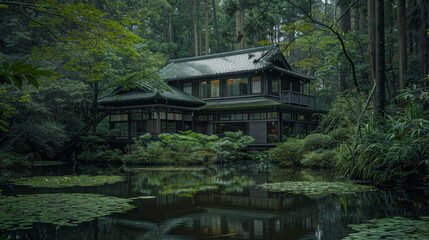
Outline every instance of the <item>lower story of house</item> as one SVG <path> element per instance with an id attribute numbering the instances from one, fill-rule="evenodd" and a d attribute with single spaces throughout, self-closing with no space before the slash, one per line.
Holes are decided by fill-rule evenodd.
<path id="1" fill-rule="evenodd" d="M 133 139 L 146 133 L 150 133 L 155 140 L 160 133 L 175 133 L 188 130 L 209 135 L 215 134 L 221 137 L 226 131 L 242 131 L 247 135 L 252 136 L 256 140 L 253 145 L 261 145 L 272 144 L 284 140 L 288 137 L 304 136 L 309 134 L 316 128 L 320 113 L 313 109 L 303 108 L 298 108 L 285 105 L 281 105 L 274 107 L 216 108 L 194 109 L 195 110 L 170 107 L 141 107 L 122 109 L 109 109 L 110 141 L 118 143 L 130 143 L 134 141 Z"/>

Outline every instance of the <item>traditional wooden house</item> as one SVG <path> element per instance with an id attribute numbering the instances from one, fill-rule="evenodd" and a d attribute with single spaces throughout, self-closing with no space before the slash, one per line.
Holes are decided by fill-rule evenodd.
<path id="1" fill-rule="evenodd" d="M 310 83 L 314 78 L 292 70 L 286 59 L 278 46 L 267 46 L 204 56 L 171 60 L 167 66 L 160 70 L 160 78 L 170 86 L 172 90 L 160 92 L 144 84 L 132 90 L 119 90 L 101 99 L 100 103 L 109 114 L 110 127 L 114 134 L 117 141 L 131 141 L 133 137 L 141 135 L 148 132 L 155 136 L 161 133 L 169 133 L 184 130 L 192 130 L 200 133 L 221 135 L 226 131 L 235 131 L 240 130 L 256 139 L 255 144 L 268 144 L 280 141 L 285 137 L 309 134 L 317 126 L 317 113 L 325 112 L 316 108 L 316 98 L 310 95 Z"/>

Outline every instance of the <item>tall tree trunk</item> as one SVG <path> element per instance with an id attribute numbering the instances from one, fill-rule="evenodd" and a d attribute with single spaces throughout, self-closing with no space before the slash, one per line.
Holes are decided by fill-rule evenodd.
<path id="1" fill-rule="evenodd" d="M 340 27 L 341 29 L 344 33 L 343 39 L 345 39 L 345 35 L 351 30 L 351 16 L 350 12 L 351 11 L 347 11 L 348 7 L 348 1 L 344 0 L 342 0 L 340 3 L 341 14 L 344 14 L 340 21 Z M 346 77 L 349 70 L 348 64 L 343 59 L 340 64 L 340 83 L 341 93 L 345 93 L 347 89 Z"/>
<path id="2" fill-rule="evenodd" d="M 376 50 L 376 103 L 375 108 L 376 106 L 376 115 L 384 117 L 385 107 L 386 107 L 385 86 L 385 53 L 384 22 L 384 0 L 376 0 L 376 41 L 377 45 Z"/>
<path id="3" fill-rule="evenodd" d="M 363 7 L 362 5 L 359 9 L 360 17 L 359 16 L 360 21 L 359 26 L 360 24 L 360 33 L 363 34 L 367 34 L 367 29 L 368 31 L 367 24 L 368 24 L 366 20 L 367 14 L 367 12 L 365 12 Z"/>
<path id="4" fill-rule="evenodd" d="M 427 77 L 429 74 L 429 20 L 429 1 L 427 0 L 421 0 L 421 9 L 420 7 L 421 15 L 421 34 L 422 40 L 421 49 L 422 47 L 421 54 L 421 77 Z M 429 86 L 429 81 L 426 81 L 425 86 Z"/>
<path id="5" fill-rule="evenodd" d="M 198 33 L 198 40 L 199 56 L 203 55 L 202 52 L 202 38 L 203 40 L 202 33 L 201 15 L 201 8 L 200 4 L 201 0 L 197 0 L 197 21 L 198 27 L 197 25 Z"/>
<path id="6" fill-rule="evenodd" d="M 238 3 L 237 9 L 235 15 L 236 22 L 235 23 L 236 27 L 235 25 L 235 50 L 237 50 L 241 49 L 241 37 L 242 39 L 241 30 L 241 9 L 240 11 L 241 5 Z M 240 0 L 236 1 L 239 2 L 239 1 Z"/>
<path id="7" fill-rule="evenodd" d="M 169 26 L 168 24 L 169 38 L 169 42 L 173 42 L 172 29 L 172 10 L 170 10 L 169 13 L 169 24 L 168 22 Z"/>
<path id="8" fill-rule="evenodd" d="M 240 44 L 240 48 L 243 49 L 245 48 L 244 34 L 245 20 L 245 10 L 243 5 L 242 8 L 240 12 L 240 17 L 241 17 L 240 21 L 241 39 Z"/>
<path id="9" fill-rule="evenodd" d="M 385 99 L 391 99 L 394 95 L 396 91 L 396 86 L 397 84 L 394 66 L 393 67 L 394 49 L 394 40 L 393 27 L 395 19 L 394 18 L 393 9 L 393 5 L 394 3 L 390 1 L 387 1 L 385 7 L 385 14 L 387 21 L 386 26 L 388 30 L 388 37 L 386 37 L 387 42 L 386 43 L 388 51 L 386 54 L 387 55 L 386 60 L 386 64 L 388 64 L 389 74 L 391 74 L 391 77 L 389 78 L 386 77 L 386 88 L 388 95 Z M 387 77 L 387 72 L 385 74 Z"/>
<path id="10" fill-rule="evenodd" d="M 354 10 L 354 31 L 359 32 L 360 28 L 360 16 L 359 9 L 360 9 L 358 5 L 357 5 Z"/>
<path id="11" fill-rule="evenodd" d="M 376 58 L 375 54 L 376 50 L 375 21 L 375 0 L 368 0 L 368 34 L 369 42 L 370 60 L 371 80 L 372 83 L 376 78 Z"/>
<path id="12" fill-rule="evenodd" d="M 92 98 L 93 96 L 92 106 L 93 110 L 92 115 L 92 135 L 95 136 L 97 132 L 96 133 L 97 124 L 98 106 L 98 98 L 99 92 L 98 85 L 98 81 L 93 81 L 92 88 Z"/>
<path id="13" fill-rule="evenodd" d="M 188 46 L 191 46 L 191 56 L 195 56 L 195 52 L 194 35 L 194 31 L 188 31 L 190 32 L 189 35 L 191 35 L 187 38 L 189 43 Z M 192 15 L 193 9 L 191 8 L 189 8 L 188 17 L 189 22 L 189 26 L 193 27 L 193 22 Z"/>
<path id="14" fill-rule="evenodd" d="M 218 27 L 216 13 L 216 7 L 215 0 L 212 0 L 213 10 L 213 14 L 215 26 L 215 30 L 217 45 L 217 53 L 220 53 L 221 52 L 220 45 L 220 40 L 218 31 Z"/>
<path id="15" fill-rule="evenodd" d="M 199 56 L 199 52 L 198 45 L 199 43 L 198 38 L 197 17 L 197 7 L 196 0 L 193 0 L 193 23 L 194 41 L 194 56 Z"/>
<path id="16" fill-rule="evenodd" d="M 209 38 L 209 13 L 208 0 L 204 0 L 205 6 L 205 55 L 208 55 L 209 53 L 209 45 L 210 47 Z"/>
<path id="17" fill-rule="evenodd" d="M 398 52 L 399 74 L 399 84 L 400 90 L 404 90 L 405 88 L 405 75 L 407 63 L 406 42 L 406 11 L 405 0 L 397 0 L 397 15 L 398 37 Z M 403 106 L 404 108 L 404 102 L 402 99 L 400 103 L 402 108 Z"/>

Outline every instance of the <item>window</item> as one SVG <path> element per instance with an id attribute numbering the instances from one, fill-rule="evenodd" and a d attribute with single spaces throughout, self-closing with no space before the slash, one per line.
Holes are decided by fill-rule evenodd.
<path id="1" fill-rule="evenodd" d="M 270 112 L 268 113 L 267 114 L 267 118 L 269 119 L 273 119 L 277 118 L 277 112 Z"/>
<path id="2" fill-rule="evenodd" d="M 290 113 L 282 113 L 282 119 L 285 120 L 291 120 L 292 118 L 292 114 Z"/>
<path id="3" fill-rule="evenodd" d="M 142 113 L 138 112 L 136 113 L 132 113 L 131 115 L 131 119 L 132 121 L 147 120 L 149 119 L 149 114 L 147 113 Z"/>
<path id="4" fill-rule="evenodd" d="M 278 93 L 279 91 L 279 80 L 276 78 L 271 78 L 271 93 Z"/>
<path id="5" fill-rule="evenodd" d="M 206 98 L 215 97 L 219 97 L 220 95 L 220 80 L 213 80 L 211 81 L 202 81 L 200 84 L 200 98 Z"/>
<path id="6" fill-rule="evenodd" d="M 114 136 L 122 138 L 124 137 L 128 137 L 128 123 L 126 122 L 112 122 L 110 125 L 111 132 L 112 132 Z"/>
<path id="7" fill-rule="evenodd" d="M 192 83 L 184 83 L 183 87 L 183 91 L 188 94 L 192 95 Z"/>
<path id="8" fill-rule="evenodd" d="M 255 76 L 257 77 L 251 77 L 251 94 L 261 94 L 262 90 L 261 85 L 261 77 L 259 76 Z"/>
<path id="9" fill-rule="evenodd" d="M 175 133 L 176 131 L 176 122 L 168 122 L 162 121 L 161 124 L 161 132 L 164 133 Z"/>
<path id="10" fill-rule="evenodd" d="M 246 136 L 248 133 L 249 125 L 246 121 L 246 123 L 235 123 L 219 124 L 215 124 L 214 126 L 214 130 L 215 134 L 224 134 L 224 132 L 231 131 L 235 132 L 238 131 L 242 131 Z"/>
<path id="11" fill-rule="evenodd" d="M 278 133 L 277 122 L 275 121 L 269 121 L 271 122 L 267 122 L 267 125 L 268 143 L 271 143 L 278 142 Z"/>
<path id="12" fill-rule="evenodd" d="M 231 114 L 230 119 L 231 120 L 247 120 L 248 118 L 248 117 L 247 113 L 240 113 L 236 114 Z"/>
<path id="13" fill-rule="evenodd" d="M 200 98 L 208 98 L 209 96 L 210 87 L 208 81 L 202 81 L 200 84 L 200 95 L 199 93 Z"/>
<path id="14" fill-rule="evenodd" d="M 192 116 L 188 114 L 184 114 L 183 116 L 183 120 L 186 121 L 192 121 Z"/>
<path id="15" fill-rule="evenodd" d="M 265 112 L 263 113 L 249 113 L 249 119 L 253 120 L 266 119 L 266 114 Z"/>
<path id="16" fill-rule="evenodd" d="M 127 121 L 128 119 L 128 114 L 117 114 L 113 115 L 110 115 L 110 121 L 114 122 L 115 121 Z"/>
<path id="17" fill-rule="evenodd" d="M 226 96 L 232 96 L 247 95 L 248 93 L 248 79 L 246 78 L 239 78 L 237 79 L 227 79 L 226 82 Z"/>
<path id="18" fill-rule="evenodd" d="M 213 121 L 213 115 L 199 115 L 197 119 L 199 120 L 197 121 Z"/>
<path id="19" fill-rule="evenodd" d="M 131 122 L 130 125 L 131 129 L 130 130 L 132 136 L 140 136 L 146 133 L 147 131 L 146 122 Z"/>
<path id="20" fill-rule="evenodd" d="M 219 97 L 220 95 L 220 80 L 212 80 L 210 86 L 211 84 L 211 93 L 210 97 Z"/>
<path id="21" fill-rule="evenodd" d="M 220 122 L 221 121 L 230 120 L 230 115 L 228 114 L 220 114 L 219 117 Z"/>

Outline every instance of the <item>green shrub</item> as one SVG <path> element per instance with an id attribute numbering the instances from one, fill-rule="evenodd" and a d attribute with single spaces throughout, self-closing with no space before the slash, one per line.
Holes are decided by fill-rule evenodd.
<path id="1" fill-rule="evenodd" d="M 249 159 L 253 161 L 265 161 L 269 160 L 269 158 L 268 151 L 261 151 L 253 150 L 248 153 Z"/>
<path id="2" fill-rule="evenodd" d="M 243 135 L 243 131 L 239 131 L 235 132 L 224 132 L 225 137 L 213 142 L 209 142 L 205 145 L 205 149 L 216 154 L 216 161 L 221 162 L 232 161 L 243 160 L 249 157 L 247 153 L 242 152 L 241 150 L 247 148 L 251 143 L 255 141 L 254 137 Z"/>
<path id="3" fill-rule="evenodd" d="M 347 140 L 351 137 L 352 133 L 353 133 L 351 129 L 347 128 L 337 128 L 339 129 L 335 129 L 329 132 L 328 134 L 334 141 L 338 142 L 342 142 Z"/>
<path id="4" fill-rule="evenodd" d="M 303 145 L 302 140 L 294 139 L 295 140 L 290 140 L 286 142 L 280 143 L 274 148 L 270 149 L 268 152 L 269 157 L 272 162 L 277 163 L 282 167 L 295 166 L 299 165 L 301 159 L 303 155 Z"/>
<path id="5" fill-rule="evenodd" d="M 334 143 L 332 139 L 329 135 L 321 134 L 311 134 L 304 138 L 303 143 L 305 149 L 307 150 L 326 149 L 327 149 L 333 146 L 333 142 Z"/>
<path id="6" fill-rule="evenodd" d="M 304 154 L 304 155 L 301 161 L 301 165 L 304 167 L 321 169 L 322 168 L 330 168 L 334 167 L 337 157 L 337 153 L 333 150 L 319 150 Z"/>
<path id="7" fill-rule="evenodd" d="M 387 119 L 380 119 L 376 122 L 370 124 L 366 124 L 359 138 L 354 139 L 351 144 L 342 144 L 341 151 L 337 165 L 340 173 L 346 174 L 354 178 L 374 181 L 378 183 L 387 183 L 391 182 L 400 183 L 424 183 L 429 169 L 429 121 L 423 118 L 413 118 L 418 116 L 414 116 L 401 113 L 394 117 L 387 115 Z"/>
<path id="8" fill-rule="evenodd" d="M 25 155 L 14 152 L 0 152 L 0 168 L 7 169 L 23 167 L 27 167 L 31 166 L 31 162 L 27 160 L 27 159 Z"/>

